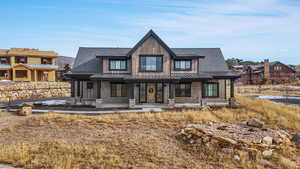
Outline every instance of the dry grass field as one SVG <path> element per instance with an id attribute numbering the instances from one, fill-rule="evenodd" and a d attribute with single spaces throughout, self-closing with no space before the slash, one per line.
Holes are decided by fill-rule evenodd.
<path id="1" fill-rule="evenodd" d="M 184 143 L 180 140 L 176 139 L 177 134 L 181 128 L 190 123 L 201 123 L 211 121 L 237 123 L 244 121 L 251 117 L 263 120 L 268 128 L 285 130 L 292 134 L 296 132 L 300 132 L 300 108 L 273 103 L 265 100 L 255 100 L 238 96 L 238 101 L 240 106 L 234 109 L 226 108 L 207 108 L 203 110 L 190 110 L 156 113 L 133 114 L 135 113 L 96 116 L 47 114 L 23 117 L 14 115 L 9 113 L 0 113 L 0 163 L 10 164 L 21 167 L 33 169 L 39 168 L 52 169 L 91 169 L 101 168 L 105 169 L 116 168 L 160 168 L 164 169 L 171 168 L 225 168 L 265 168 L 257 161 L 252 161 L 245 157 L 241 156 L 242 160 L 238 162 L 233 160 L 233 153 L 223 152 L 217 147 L 198 147 Z M 299 168 L 300 164 L 300 152 L 295 145 L 287 145 L 275 151 L 270 161 L 278 168 Z"/>

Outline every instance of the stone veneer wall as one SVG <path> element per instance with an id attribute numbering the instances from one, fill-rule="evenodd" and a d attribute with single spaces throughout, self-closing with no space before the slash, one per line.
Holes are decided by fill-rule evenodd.
<path id="1" fill-rule="evenodd" d="M 28 99 L 48 98 L 55 97 L 69 97 L 71 88 L 69 83 L 65 82 L 6 82 L 4 83 L 0 83 L 0 102 L 4 102 L 17 100 Z"/>

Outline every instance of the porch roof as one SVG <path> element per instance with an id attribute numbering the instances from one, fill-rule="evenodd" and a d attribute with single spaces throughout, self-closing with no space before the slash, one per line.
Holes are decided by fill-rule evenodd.
<path id="1" fill-rule="evenodd" d="M 12 68 L 11 65 L 7 64 L 0 64 L 0 69 L 11 69 Z"/>
<path id="2" fill-rule="evenodd" d="M 28 66 L 32 68 L 41 69 L 58 69 L 58 66 L 57 65 L 43 64 L 25 64 Z"/>

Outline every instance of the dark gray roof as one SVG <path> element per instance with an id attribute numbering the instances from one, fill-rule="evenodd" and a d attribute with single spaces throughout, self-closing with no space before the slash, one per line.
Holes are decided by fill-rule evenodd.
<path id="1" fill-rule="evenodd" d="M 123 56 L 125 57 L 131 48 L 94 48 L 80 47 L 74 64 L 72 72 L 82 72 L 99 73 L 99 67 L 102 65 L 99 65 L 99 58 L 96 58 L 96 56 Z M 228 68 L 221 51 L 219 48 L 170 48 L 178 56 L 182 57 L 195 56 L 205 56 L 205 58 L 200 60 L 199 64 L 199 68 L 200 72 L 229 72 Z"/>

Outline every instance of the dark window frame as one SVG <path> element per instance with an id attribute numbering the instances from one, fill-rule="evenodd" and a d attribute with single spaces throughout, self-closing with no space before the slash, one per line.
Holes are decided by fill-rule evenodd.
<path id="1" fill-rule="evenodd" d="M 109 59 L 108 63 L 109 71 L 127 71 L 128 69 L 128 63 L 127 59 Z M 125 61 L 125 69 L 112 69 L 111 66 L 111 61 Z"/>
<path id="2" fill-rule="evenodd" d="M 139 58 L 139 72 L 163 72 L 163 55 L 140 55 Z M 161 65 L 159 69 L 160 70 L 142 70 L 142 58 L 144 57 L 159 57 L 161 61 Z"/>
<path id="3" fill-rule="evenodd" d="M 205 98 L 219 98 L 220 96 L 219 88 L 220 90 L 219 85 L 220 85 L 219 82 L 206 82 L 202 84 L 202 97 Z M 207 96 L 205 88 L 205 84 L 212 84 L 217 85 L 217 96 Z"/>
<path id="4" fill-rule="evenodd" d="M 179 83 L 175 84 L 175 93 L 175 97 L 191 97 L 192 93 L 191 95 L 192 91 L 191 92 L 192 88 L 192 83 L 190 82 L 186 82 L 184 83 Z M 176 90 L 180 89 L 181 90 L 182 90 L 181 87 L 182 84 L 186 85 L 185 86 L 185 87 L 184 91 L 185 89 L 184 95 L 178 95 L 178 91 L 177 93 Z M 187 84 L 189 87 L 189 91 L 187 94 L 186 91 L 188 88 L 186 88 Z M 182 91 L 179 92 L 182 93 Z M 178 87 L 179 85 L 179 88 Z"/>
<path id="5" fill-rule="evenodd" d="M 128 97 L 127 84 L 122 82 L 111 82 L 110 87 L 110 96 L 113 97 Z M 117 85 L 118 84 L 122 84 L 121 91 L 121 96 L 117 96 L 117 92 L 115 96 L 113 90 L 113 85 Z"/>
<path id="6" fill-rule="evenodd" d="M 15 70 L 16 79 L 17 78 L 27 78 L 28 76 L 28 70 Z M 21 75 L 20 72 L 23 72 Z M 19 73 L 18 74 L 18 72 L 19 72 Z M 25 72 L 26 72 L 26 73 L 25 74 Z"/>
<path id="7" fill-rule="evenodd" d="M 192 69 L 192 59 L 174 59 L 173 61 L 174 71 L 191 71 Z M 190 62 L 190 68 L 186 69 L 176 68 L 176 62 L 180 61 L 178 62 L 183 61 L 187 62 L 186 61 Z"/>
<path id="8" fill-rule="evenodd" d="M 10 58 L 6 56 L 0 56 L 0 64 L 10 64 Z M 5 62 L 1 61 L 4 60 L 5 60 Z"/>
<path id="9" fill-rule="evenodd" d="M 41 58 L 41 64 L 45 64 L 49 65 L 50 64 L 51 66 L 52 62 L 52 58 Z"/>
<path id="10" fill-rule="evenodd" d="M 89 89 L 93 89 L 94 87 L 94 83 L 90 81 L 87 81 L 86 88 Z"/>
<path id="11" fill-rule="evenodd" d="M 28 63 L 28 59 L 27 56 L 15 56 L 15 63 L 20 64 L 20 63 L 23 64 L 27 64 Z M 21 59 L 24 58 L 25 59 L 24 63 L 20 62 L 19 59 Z"/>

